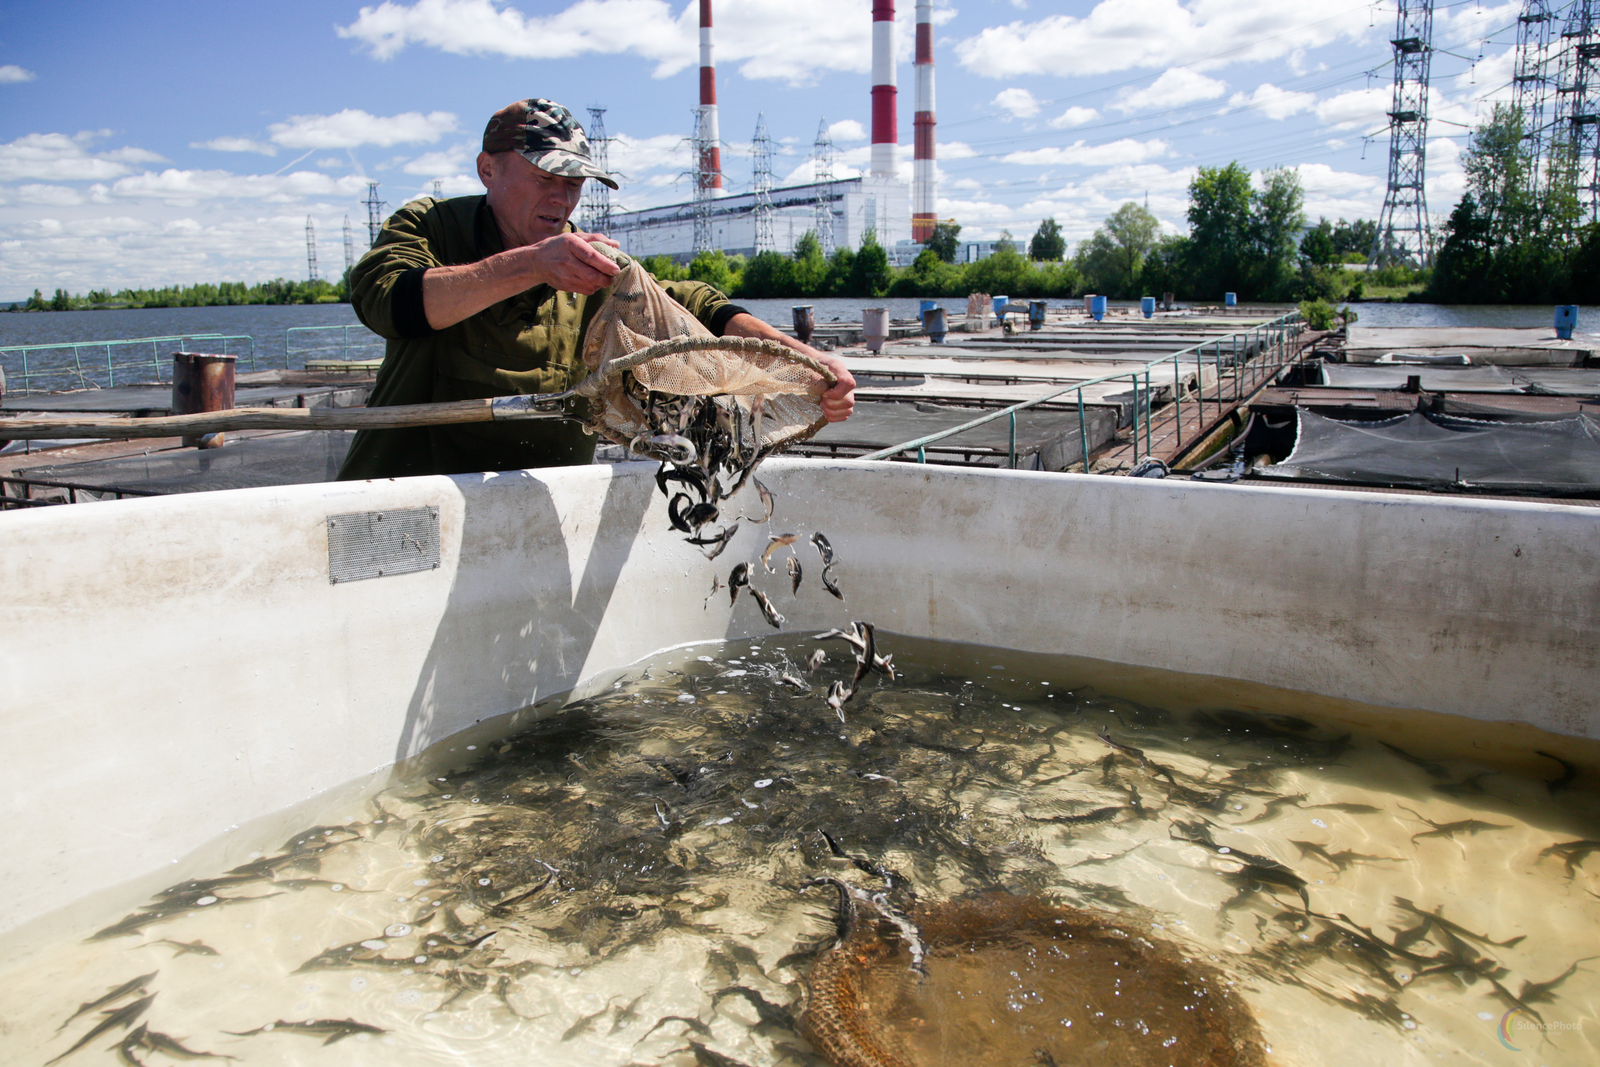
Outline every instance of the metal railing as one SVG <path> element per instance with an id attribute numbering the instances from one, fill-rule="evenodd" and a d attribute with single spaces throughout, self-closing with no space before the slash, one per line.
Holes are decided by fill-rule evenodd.
<path id="1" fill-rule="evenodd" d="M 1240 401 L 1264 379 L 1280 371 L 1291 342 L 1305 329 L 1297 310 L 1252 327 L 1192 345 L 1133 368 L 1070 384 L 1045 395 L 1003 408 L 951 428 L 857 457 L 868 460 L 887 460 L 915 448 L 916 462 L 926 463 L 927 446 L 1004 417 L 1009 420 L 1008 469 L 1016 469 L 1016 413 L 1076 393 L 1083 470 L 1089 470 L 1089 449 L 1084 390 L 1092 386 L 1129 381 L 1133 390 L 1130 439 L 1135 463 L 1139 460 L 1141 435 L 1146 457 L 1152 453 L 1154 412 L 1152 377 L 1168 364 L 1172 366 L 1174 402 L 1170 406 L 1174 418 L 1175 446 L 1182 447 L 1183 403 L 1198 405 L 1199 422 L 1203 430 L 1207 403 L 1215 404 L 1220 421 L 1227 403 Z M 1182 374 L 1191 357 L 1196 376 L 1194 395 L 1186 398 Z M 1215 372 L 1215 396 L 1205 395 L 1205 371 L 1208 361 Z M 1224 366 L 1239 368 L 1231 377 L 1233 396 L 1224 396 Z M 1247 338 L 1241 351 L 1240 338 Z"/>
<path id="2" fill-rule="evenodd" d="M 80 503 L 79 493 L 89 494 L 84 500 L 120 499 L 160 495 L 157 491 L 132 489 L 108 486 L 97 486 L 8 475 L 0 477 L 0 510 L 55 505 L 65 503 Z M 64 501 L 60 495 L 37 497 L 33 495 L 34 488 L 57 489 L 64 490 Z M 19 491 L 19 495 L 12 495 L 13 488 Z"/>
<path id="3" fill-rule="evenodd" d="M 360 324 L 330 326 L 291 327 L 286 330 L 285 339 L 286 367 L 294 367 L 297 360 L 302 368 L 307 359 L 375 359 L 384 356 L 385 340 Z"/>
<path id="4" fill-rule="evenodd" d="M 116 387 L 120 371 L 123 384 L 171 382 L 171 353 L 192 351 L 190 345 L 202 346 L 204 351 L 237 356 L 241 369 L 255 370 L 255 343 L 251 336 L 214 333 L 94 341 L 43 343 L 0 347 L 0 365 L 5 368 L 7 393 L 24 395 L 51 390 Z"/>

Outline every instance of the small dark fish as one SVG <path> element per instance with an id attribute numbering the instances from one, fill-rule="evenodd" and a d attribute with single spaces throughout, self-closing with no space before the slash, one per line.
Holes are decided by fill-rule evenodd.
<path id="1" fill-rule="evenodd" d="M 370 1034 L 375 1035 L 386 1033 L 385 1029 L 348 1019 L 336 1020 L 276 1021 L 250 1031 L 243 1032 L 223 1031 L 233 1036 L 251 1036 L 271 1032 L 287 1032 L 310 1036 L 324 1036 L 323 1046 L 327 1046 L 357 1034 Z"/>
<path id="2" fill-rule="evenodd" d="M 1433 790 L 1444 795 L 1456 797 L 1482 794 L 1487 792 L 1481 784 L 1482 779 L 1496 772 L 1490 771 L 1482 771 L 1464 778 L 1461 782 L 1433 785 Z"/>
<path id="3" fill-rule="evenodd" d="M 141 1043 L 144 1048 L 175 1058 L 188 1059 L 218 1058 L 232 1060 L 238 1059 L 227 1055 L 193 1050 L 186 1047 L 169 1035 L 157 1031 L 149 1030 L 142 1026 L 143 1031 Z"/>
<path id="4" fill-rule="evenodd" d="M 1313 855 L 1339 870 L 1343 871 L 1350 863 L 1359 861 L 1380 862 L 1401 862 L 1400 857 L 1387 857 L 1359 854 L 1349 850 L 1343 850 L 1337 853 L 1330 853 L 1322 846 L 1312 842 L 1292 840 L 1289 842 L 1298 848 L 1302 856 Z"/>
<path id="5" fill-rule="evenodd" d="M 647 438 L 643 442 L 646 448 L 639 450 L 662 459 L 668 463 L 681 466 L 692 465 L 697 457 L 697 451 L 692 441 L 676 433 L 655 435 Z"/>
<path id="6" fill-rule="evenodd" d="M 707 475 L 697 467 L 687 465 L 674 469 L 668 469 L 664 467 L 662 472 L 658 472 L 657 483 L 664 496 L 668 493 L 665 482 L 672 481 L 681 482 L 695 489 L 703 502 L 709 496 L 709 485 Z"/>
<path id="7" fill-rule="evenodd" d="M 1306 793 L 1276 798 L 1268 802 L 1261 813 L 1246 822 L 1248 824 L 1258 822 L 1273 817 L 1282 806 L 1299 806 L 1307 797 Z"/>
<path id="8" fill-rule="evenodd" d="M 792 585 L 791 590 L 793 595 L 798 595 L 798 590 L 801 584 L 803 574 L 801 565 L 797 557 L 790 555 L 786 560 L 786 568 L 791 580 Z"/>
<path id="9" fill-rule="evenodd" d="M 854 622 L 855 631 L 862 637 L 862 643 L 857 653 L 857 665 L 850 684 L 852 693 L 858 688 L 861 682 L 871 671 L 876 660 L 875 629 L 870 623 Z"/>
<path id="10" fill-rule="evenodd" d="M 1561 777 L 1546 781 L 1547 789 L 1552 794 L 1569 786 L 1577 778 L 1577 770 L 1576 766 L 1559 757 L 1542 750 L 1534 750 L 1536 754 L 1558 763 L 1564 769 Z"/>
<path id="11" fill-rule="evenodd" d="M 149 983 L 157 976 L 159 972 L 152 972 L 146 975 L 135 978 L 110 991 L 93 1001 L 82 1004 L 79 1009 L 59 1026 L 57 1032 L 82 1015 L 101 1008 L 137 991 L 144 992 Z"/>
<path id="12" fill-rule="evenodd" d="M 726 997 L 736 996 L 745 1000 L 755 1011 L 759 1020 L 754 1029 L 758 1031 L 765 1027 L 773 1027 L 786 1031 L 792 1031 L 796 1023 L 792 1013 L 788 1008 L 770 1003 L 757 991 L 745 986 L 734 985 L 723 988 L 713 995 L 713 1007 Z"/>
<path id="13" fill-rule="evenodd" d="M 1118 806 L 1111 806 L 1096 809 L 1086 813 L 1070 815 L 1044 816 L 1027 815 L 1023 816 L 1030 821 L 1037 822 L 1075 824 L 1093 824 L 1110 821 L 1123 811 L 1128 809 Z"/>
<path id="14" fill-rule="evenodd" d="M 685 533 L 691 534 L 695 532 L 686 517 L 680 510 L 680 504 L 693 507 L 694 503 L 688 494 L 680 492 L 674 495 L 669 503 L 668 510 L 669 521 L 673 528 Z"/>
<path id="15" fill-rule="evenodd" d="M 1581 865 L 1587 856 L 1600 850 L 1600 841 L 1588 840 L 1577 840 L 1569 842 L 1554 844 L 1542 850 L 1537 857 L 1541 859 L 1547 856 L 1556 856 L 1564 861 L 1569 878 L 1574 876 L 1577 867 Z"/>
<path id="16" fill-rule="evenodd" d="M 764 523 L 769 521 L 774 511 L 774 500 L 770 491 L 757 479 L 751 479 L 753 484 L 764 507 L 765 512 L 762 518 L 748 520 L 757 523 Z"/>
<path id="17" fill-rule="evenodd" d="M 130 1067 L 146 1067 L 145 1061 L 141 1060 L 134 1053 L 143 1048 L 147 1029 L 146 1024 L 142 1024 L 137 1028 L 130 1032 L 116 1047 L 118 1058 Z"/>
<path id="18" fill-rule="evenodd" d="M 748 1067 L 748 1065 L 716 1051 L 701 1043 L 692 1040 L 688 1042 L 693 1051 L 697 1064 L 701 1067 Z"/>
<path id="19" fill-rule="evenodd" d="M 192 954 L 207 956 L 218 956 L 218 952 L 198 939 L 191 942 L 184 942 L 162 938 L 155 943 L 168 945 L 174 949 L 174 958 L 181 955 Z"/>
<path id="20" fill-rule="evenodd" d="M 1347 814 L 1375 814 L 1382 813 L 1385 809 L 1369 805 L 1357 803 L 1326 803 L 1309 806 L 1313 808 L 1336 810 Z"/>
<path id="21" fill-rule="evenodd" d="M 745 562 L 740 562 L 734 566 L 729 575 L 727 583 L 730 594 L 730 605 L 736 602 L 739 590 L 749 585 L 749 565 Z"/>
<path id="22" fill-rule="evenodd" d="M 1442 778 L 1448 778 L 1450 774 L 1449 770 L 1440 764 L 1417 757 L 1385 741 L 1380 741 L 1383 746 L 1388 749 L 1401 759 L 1424 770 L 1433 777 Z"/>
<path id="23" fill-rule="evenodd" d="M 825 568 L 834 562 L 834 554 L 831 544 L 825 535 L 820 532 L 814 532 L 809 541 L 817 547 Z"/>
<path id="24" fill-rule="evenodd" d="M 696 531 L 705 525 L 716 521 L 719 515 L 719 511 L 716 505 L 710 502 L 702 502 L 691 507 L 684 517 L 688 524 Z"/>
<path id="25" fill-rule="evenodd" d="M 613 1034 L 625 1028 L 638 1018 L 637 1007 L 648 994 L 642 993 L 629 1003 L 616 1011 L 609 1034 Z"/>
<path id="26" fill-rule="evenodd" d="M 1509 824 L 1492 824 L 1478 820 L 1470 819 L 1441 824 L 1428 819 L 1408 807 L 1400 806 L 1433 829 L 1428 831 L 1420 832 L 1411 839 L 1413 843 L 1422 838 L 1437 836 L 1453 839 L 1460 834 L 1475 835 L 1483 831 L 1510 828 Z"/>
<path id="27" fill-rule="evenodd" d="M 831 685 L 826 698 L 827 705 L 834 709 L 840 721 L 845 722 L 843 707 L 854 695 L 854 690 L 847 690 L 843 682 L 835 680 Z"/>
<path id="28" fill-rule="evenodd" d="M 813 651 L 807 662 L 806 669 L 808 673 L 813 672 L 827 659 L 826 654 L 821 648 Z"/>
<path id="29" fill-rule="evenodd" d="M 703 610 L 707 609 L 709 605 L 709 599 L 714 595 L 722 588 L 721 581 L 719 576 L 714 575 L 711 590 L 707 595 L 703 602 Z"/>
<path id="30" fill-rule="evenodd" d="M 1541 983 L 1525 982 L 1518 995 L 1519 1000 L 1525 1003 L 1532 1003 L 1551 999 L 1549 992 L 1577 971 L 1578 964 L 1600 958 L 1599 956 L 1590 956 L 1575 961 L 1563 972 L 1555 978 Z"/>
<path id="31" fill-rule="evenodd" d="M 646 1040 L 660 1027 L 670 1022 L 680 1022 L 686 1025 L 690 1031 L 698 1033 L 709 1038 L 712 1034 L 708 1027 L 697 1019 L 692 1017 L 672 1015 L 663 1017 L 656 1022 L 640 1041 Z"/>
<path id="32" fill-rule="evenodd" d="M 775 628 L 781 629 L 786 617 L 779 613 L 766 595 L 760 590 L 751 585 L 750 593 L 756 600 L 767 622 Z"/>
<path id="33" fill-rule="evenodd" d="M 707 549 L 705 553 L 707 559 L 712 560 L 722 553 L 738 529 L 738 524 L 734 523 L 731 527 L 724 527 L 720 533 L 710 537 L 692 537 L 686 539 L 687 543 Z"/>
<path id="34" fill-rule="evenodd" d="M 826 591 L 842 602 L 845 599 L 837 584 L 831 579 L 830 574 L 833 564 L 830 562 L 824 566 L 820 578 L 822 584 Z"/>
<path id="35" fill-rule="evenodd" d="M 785 534 L 769 536 L 769 543 L 761 558 L 762 567 L 769 573 L 773 573 L 774 569 L 770 563 L 770 556 L 777 548 L 792 545 L 797 538 L 797 534 Z"/>
<path id="36" fill-rule="evenodd" d="M 119 1026 L 125 1028 L 131 1026 L 134 1021 L 147 1010 L 157 994 L 150 994 L 116 1011 L 105 1013 L 107 1017 L 94 1027 L 65 1052 L 46 1062 L 46 1067 L 77 1051 L 104 1033 Z"/>
<path id="37" fill-rule="evenodd" d="M 563 1033 L 561 1038 L 563 1042 L 568 1041 L 591 1028 L 600 1017 L 607 1014 L 611 1011 L 611 1002 L 609 998 L 607 1003 L 598 1011 L 590 1015 L 581 1017 Z"/>
<path id="38" fill-rule="evenodd" d="M 1429 912 L 1419 908 L 1410 900 L 1406 898 L 1395 897 L 1394 902 L 1399 906 L 1438 927 L 1470 940 L 1496 947 L 1513 947 L 1525 939 L 1527 935 L 1519 935 L 1504 941 L 1494 941 L 1486 935 L 1477 934 L 1445 918 L 1438 912 Z"/>

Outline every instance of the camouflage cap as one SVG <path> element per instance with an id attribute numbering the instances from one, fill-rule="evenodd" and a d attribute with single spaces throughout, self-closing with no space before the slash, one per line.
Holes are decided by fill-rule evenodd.
<path id="1" fill-rule="evenodd" d="M 614 178 L 593 162 L 585 132 L 566 107 L 546 99 L 530 98 L 506 106 L 492 116 L 485 130 L 482 147 L 488 153 L 516 151 L 531 163 L 548 173 L 572 177 L 592 177 L 615 189 L 620 188 Z"/>

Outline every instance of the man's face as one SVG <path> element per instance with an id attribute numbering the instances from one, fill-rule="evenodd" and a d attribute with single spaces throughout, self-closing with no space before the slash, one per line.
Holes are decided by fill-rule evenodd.
<path id="1" fill-rule="evenodd" d="M 498 153 L 480 153 L 478 160 L 479 175 L 488 192 L 488 199 L 508 248 L 530 245 L 561 233 L 570 215 L 579 202 L 585 178 L 551 174 L 532 164 L 516 151 Z"/>

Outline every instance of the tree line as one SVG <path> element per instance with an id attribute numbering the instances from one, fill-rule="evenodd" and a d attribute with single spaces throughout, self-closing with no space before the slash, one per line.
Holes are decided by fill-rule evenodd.
<path id="1" fill-rule="evenodd" d="M 1452 303 L 1591 303 L 1600 298 L 1600 223 L 1583 221 L 1586 213 L 1578 188 L 1579 162 L 1574 144 L 1558 142 L 1544 160 L 1536 160 L 1524 131 L 1521 112 L 1507 105 L 1497 105 L 1488 121 L 1473 132 L 1462 161 L 1468 187 L 1450 214 L 1435 261 L 1427 299 Z"/>
<path id="2" fill-rule="evenodd" d="M 50 298 L 37 289 L 17 311 L 46 311 L 223 306 L 262 304 L 306 304 L 348 302 L 349 292 L 346 280 L 332 282 L 325 280 L 306 281 L 278 279 L 252 284 L 240 282 L 201 283 L 193 285 L 119 290 L 92 290 L 80 296 L 58 287 Z"/>

